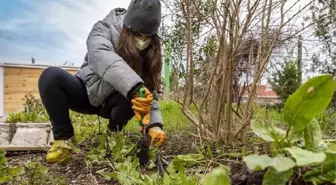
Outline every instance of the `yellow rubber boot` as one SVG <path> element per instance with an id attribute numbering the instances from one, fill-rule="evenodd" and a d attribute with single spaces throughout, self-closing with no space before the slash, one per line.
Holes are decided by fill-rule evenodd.
<path id="1" fill-rule="evenodd" d="M 49 163 L 61 163 L 71 159 L 71 155 L 74 151 L 75 152 L 77 153 L 79 149 L 75 146 L 75 141 L 72 139 L 68 139 L 70 140 L 56 140 L 53 142 L 51 147 L 47 154 L 46 158 L 46 162 Z"/>

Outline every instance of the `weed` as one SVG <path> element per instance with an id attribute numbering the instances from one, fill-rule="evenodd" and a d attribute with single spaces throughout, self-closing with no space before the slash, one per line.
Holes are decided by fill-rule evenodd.
<path id="1" fill-rule="evenodd" d="M 90 148 L 90 150 L 87 154 L 87 159 L 92 165 L 99 164 L 106 164 L 109 166 L 96 172 L 100 174 L 107 180 L 115 179 L 121 184 L 129 185 L 134 184 L 154 185 L 158 184 L 169 185 L 195 185 L 199 180 L 200 174 L 195 170 L 191 170 L 204 158 L 203 154 L 192 154 L 175 156 L 173 160 L 168 165 L 162 177 L 160 174 L 155 164 L 159 150 L 151 145 L 149 155 L 149 162 L 147 166 L 141 168 L 138 156 L 137 155 L 138 149 L 131 138 L 124 133 L 120 132 L 113 135 L 113 137 L 106 137 L 104 134 L 99 137 L 100 142 L 99 146 Z M 211 174 L 204 179 L 206 183 L 213 181 L 213 178 L 217 178 L 219 172 L 220 174 L 219 179 L 223 178 L 223 171 L 217 169 L 212 176 Z M 107 153 L 106 146 L 107 142 L 113 154 L 107 158 L 105 154 Z M 224 175 L 227 180 L 228 178 L 227 171 L 225 171 Z M 167 160 L 163 163 L 167 164 Z M 140 138 L 133 138 L 138 140 Z M 210 185 L 216 185 L 214 184 L 207 184 Z"/>
<path id="2" fill-rule="evenodd" d="M 34 122 L 36 123 L 47 122 L 49 121 L 49 117 L 44 108 L 40 100 L 36 98 L 30 93 L 29 93 L 25 95 L 25 103 L 23 104 L 24 110 L 20 112 L 16 113 L 10 113 L 6 119 L 5 122 L 10 123 L 19 123 L 17 122 L 25 123 Z"/>
<path id="3" fill-rule="evenodd" d="M 65 181 L 61 177 L 55 176 L 50 174 L 49 171 L 48 167 L 42 165 L 36 162 L 28 162 L 23 165 L 23 169 L 24 171 L 22 175 L 18 178 L 15 180 L 18 182 L 25 185 L 38 185 L 42 184 L 57 185 L 66 185 Z"/>
<path id="4" fill-rule="evenodd" d="M 10 185 L 14 184 L 29 185 L 38 185 L 42 184 L 59 185 L 66 185 L 65 181 L 61 178 L 50 174 L 48 168 L 38 163 L 34 162 L 27 162 L 21 166 L 19 167 L 11 167 L 7 165 L 7 159 L 5 156 L 6 152 L 2 150 L 0 150 L 0 183 L 6 183 Z"/>
<path id="5" fill-rule="evenodd" d="M 252 129 L 255 134 L 264 140 L 272 143 L 273 149 L 273 156 L 261 155 L 251 155 L 244 157 L 244 161 L 251 170 L 261 171 L 268 169 L 264 176 L 263 185 L 285 185 L 294 173 L 294 169 L 311 169 L 302 176 L 306 180 L 316 184 L 321 184 L 329 182 L 334 182 L 336 178 L 336 151 L 335 143 L 330 142 L 323 140 L 320 124 L 316 118 L 322 114 L 329 104 L 333 95 L 335 87 L 335 83 L 331 75 L 321 75 L 311 79 L 304 84 L 287 99 L 284 108 L 284 119 L 287 126 L 286 131 L 276 127 L 271 123 L 269 124 L 255 120 L 252 121 Z"/>
<path id="6" fill-rule="evenodd" d="M 5 151 L 1 150 L 0 151 L 0 183 L 4 183 L 9 182 L 17 176 L 19 176 L 22 172 L 22 168 L 18 167 L 10 167 L 5 163 L 7 163 L 7 159 L 5 155 L 6 153 Z"/>

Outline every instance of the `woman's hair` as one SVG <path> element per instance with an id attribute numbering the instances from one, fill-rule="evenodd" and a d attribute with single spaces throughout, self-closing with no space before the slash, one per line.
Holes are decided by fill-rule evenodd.
<path id="1" fill-rule="evenodd" d="M 160 75 L 162 67 L 162 63 L 160 37 L 156 34 L 151 36 L 151 43 L 145 51 L 144 60 L 142 65 L 140 53 L 135 45 L 135 38 L 136 34 L 129 29 L 124 26 L 121 31 L 116 52 L 119 56 L 125 60 L 136 73 L 142 77 L 145 83 L 146 88 L 147 88 L 151 91 L 155 90 L 159 91 L 161 80 L 161 75 Z"/>

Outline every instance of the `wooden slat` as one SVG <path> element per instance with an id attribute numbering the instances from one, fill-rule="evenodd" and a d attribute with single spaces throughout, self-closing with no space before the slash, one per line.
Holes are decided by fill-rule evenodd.
<path id="1" fill-rule="evenodd" d="M 37 88 L 37 84 L 27 84 L 21 83 L 23 84 L 10 84 L 12 85 L 7 84 L 5 85 L 4 90 L 9 89 L 17 89 L 15 90 L 20 91 L 23 92 L 28 90 L 24 90 L 26 88 L 32 89 Z M 25 88 L 22 90 L 21 88 Z M 31 91 L 30 89 L 29 91 Z"/>
<path id="2" fill-rule="evenodd" d="M 37 70 L 31 71 L 29 69 L 17 71 L 13 70 L 9 70 L 9 71 L 5 69 L 4 71 L 4 75 L 10 75 L 8 76 L 15 75 L 25 75 L 29 76 L 30 75 L 35 76 L 39 76 L 42 72 L 41 70 Z"/>
<path id="3" fill-rule="evenodd" d="M 22 78 L 20 77 L 22 76 L 8 76 L 3 79 L 8 80 L 10 80 L 14 82 L 34 82 L 36 83 L 38 81 L 38 77 Z"/>
<path id="4" fill-rule="evenodd" d="M 14 68 L 8 69 L 10 68 L 5 68 L 4 73 L 5 75 L 9 75 L 13 74 L 15 75 L 19 74 L 30 75 L 40 75 L 43 71 L 43 69 L 33 69 L 27 68 L 23 69 L 22 67 L 22 69 L 18 68 Z M 77 73 L 77 70 L 68 70 L 69 73 L 73 74 Z"/>
<path id="5" fill-rule="evenodd" d="M 40 99 L 38 88 L 38 81 L 40 76 L 44 69 L 25 68 L 13 67 L 4 67 L 4 107 L 6 113 L 11 112 L 23 109 L 24 98 L 27 93 L 32 93 L 36 99 Z M 76 69 L 69 69 L 68 72 L 72 74 L 78 73 Z"/>
<path id="6" fill-rule="evenodd" d="M 10 67 L 5 67 L 5 71 L 10 72 L 18 72 L 27 71 L 34 72 L 39 71 L 43 71 L 43 69 L 38 69 L 28 68 L 24 68 Z"/>
<path id="7" fill-rule="evenodd" d="M 39 93 L 38 94 L 38 89 L 36 88 L 27 89 L 26 87 L 24 91 L 16 92 L 18 91 L 14 89 L 16 88 L 8 88 L 4 94 L 7 95 L 14 95 L 21 94 L 19 95 L 23 94 L 27 94 L 29 92 L 33 94 L 34 95 L 38 95 Z"/>
<path id="8" fill-rule="evenodd" d="M 13 76 L 18 75 L 16 76 L 22 75 L 27 76 L 38 77 L 42 74 L 39 72 L 35 72 L 23 71 L 21 72 L 5 72 L 4 75 L 9 76 Z"/>

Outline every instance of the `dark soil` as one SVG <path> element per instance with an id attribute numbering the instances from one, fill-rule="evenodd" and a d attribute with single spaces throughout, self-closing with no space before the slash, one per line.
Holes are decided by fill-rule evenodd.
<path id="1" fill-rule="evenodd" d="M 9 165 L 19 166 L 28 161 L 34 161 L 48 167 L 51 174 L 64 178 L 69 185 L 90 185 L 99 184 L 103 185 L 112 184 L 119 184 L 114 180 L 108 181 L 104 179 L 102 175 L 95 172 L 108 166 L 88 166 L 85 160 L 85 151 L 87 151 L 87 145 L 81 145 L 80 148 L 83 153 L 74 155 L 72 162 L 64 165 L 54 164 L 49 164 L 45 162 L 45 158 L 46 152 L 7 152 L 8 161 Z M 230 176 L 232 181 L 232 185 L 262 185 L 263 176 L 265 172 L 252 172 L 244 165 L 240 156 L 231 156 L 230 153 L 235 152 L 241 152 L 241 147 L 246 147 L 248 151 L 252 152 L 264 153 L 268 150 L 268 146 L 264 144 L 253 144 L 253 147 L 240 144 L 238 144 L 233 147 L 225 146 L 220 149 L 229 154 L 217 158 L 217 162 L 226 165 L 230 168 Z M 199 146 L 197 138 L 186 134 L 174 135 L 168 138 L 164 146 L 161 150 L 162 156 L 166 161 L 170 161 L 174 156 L 182 154 L 195 153 Z M 296 180 L 292 180 L 290 185 L 311 185 L 308 183 Z M 216 152 L 216 146 L 211 146 L 214 156 Z"/>
<path id="2" fill-rule="evenodd" d="M 262 181 L 265 173 L 266 173 L 266 170 L 261 172 L 256 172 L 250 171 L 245 165 L 241 165 L 240 163 L 240 165 L 236 165 L 230 166 L 231 168 L 231 175 L 232 185 L 262 185 Z M 311 183 L 305 182 L 301 180 L 297 179 L 293 178 L 295 179 L 291 179 L 291 182 L 286 184 L 295 185 L 312 185 Z"/>
<path id="3" fill-rule="evenodd" d="M 94 172 L 104 168 L 108 166 L 97 166 L 89 167 L 85 160 L 85 153 L 88 148 L 86 144 L 79 145 L 79 147 L 83 153 L 73 155 L 73 159 L 70 163 L 61 165 L 59 164 L 49 164 L 45 162 L 46 151 L 36 152 L 7 152 L 8 164 L 14 166 L 21 166 L 25 163 L 29 161 L 39 162 L 40 164 L 49 168 L 50 174 L 61 177 L 65 179 L 67 184 L 72 185 L 88 185 L 97 184 L 92 181 L 97 181 L 99 185 L 106 185 L 117 184 L 119 183 L 113 180 L 109 181 L 105 180 L 103 176 Z M 190 153 L 195 152 L 196 145 L 193 137 L 187 137 L 184 135 L 177 135 L 172 137 L 167 138 L 166 142 L 164 146 L 161 150 L 164 157 L 168 162 L 171 159 L 176 155 L 181 154 L 186 154 Z"/>
<path id="4" fill-rule="evenodd" d="M 106 181 L 100 174 L 96 174 L 95 172 L 105 167 L 102 166 L 96 166 L 91 168 L 86 164 L 85 160 L 85 156 L 82 154 L 77 154 L 73 156 L 72 162 L 63 165 L 57 164 L 49 164 L 45 162 L 45 158 L 46 152 L 34 152 L 16 153 L 8 152 L 8 161 L 9 165 L 19 166 L 24 163 L 30 161 L 39 162 L 40 164 L 49 168 L 49 173 L 56 176 L 61 177 L 65 179 L 67 184 L 72 185 L 82 185 L 95 184 L 94 181 L 96 181 L 100 184 L 104 185 L 105 184 L 117 184 L 116 182 L 110 181 Z"/>

